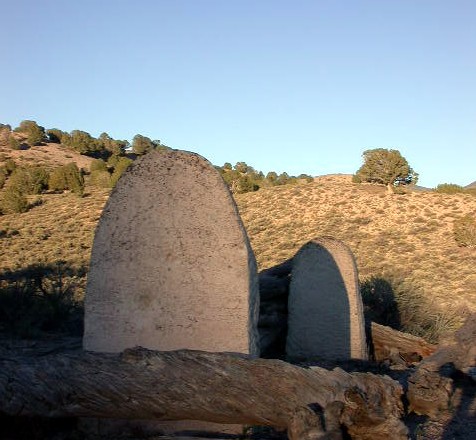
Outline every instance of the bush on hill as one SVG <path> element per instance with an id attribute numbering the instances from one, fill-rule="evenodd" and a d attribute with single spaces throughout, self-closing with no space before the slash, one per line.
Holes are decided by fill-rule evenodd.
<path id="1" fill-rule="evenodd" d="M 126 157 L 119 157 L 114 167 L 114 170 L 111 176 L 110 183 L 110 187 L 114 187 L 121 176 L 126 170 L 133 162 L 132 160 Z"/>
<path id="2" fill-rule="evenodd" d="M 116 166 L 121 156 L 116 155 L 112 154 L 107 160 L 107 167 L 110 169 L 114 169 Z"/>
<path id="3" fill-rule="evenodd" d="M 386 274 L 382 276 L 372 276 L 361 283 L 361 291 L 366 319 L 421 337 L 432 343 L 437 343 L 440 337 L 457 329 L 459 322 L 459 317 L 456 313 L 445 311 L 439 308 L 427 297 L 423 293 L 419 287 L 407 281 L 396 274 Z"/>
<path id="4" fill-rule="evenodd" d="M 7 173 L 7 175 L 9 175 L 15 170 L 17 166 L 15 162 L 11 159 L 8 159 L 5 163 L 4 167 Z"/>
<path id="5" fill-rule="evenodd" d="M 442 183 L 444 184 L 439 184 L 435 189 L 436 192 L 440 193 L 449 194 L 453 194 L 460 193 L 464 192 L 464 188 L 461 186 L 456 184 L 448 183 Z"/>
<path id="6" fill-rule="evenodd" d="M 0 143 L 4 144 L 8 143 L 8 139 L 11 133 L 11 126 L 7 124 L 1 124 L 0 122 Z"/>
<path id="7" fill-rule="evenodd" d="M 90 172 L 90 179 L 89 183 L 94 186 L 101 188 L 110 188 L 111 186 L 111 174 L 106 170 L 95 170 Z"/>
<path id="8" fill-rule="evenodd" d="M 91 163 L 90 170 L 91 172 L 98 171 L 106 171 L 108 170 L 107 165 L 105 161 L 101 159 L 94 159 Z"/>
<path id="9" fill-rule="evenodd" d="M 28 211 L 29 205 L 26 196 L 30 194 L 39 194 L 46 190 L 48 186 L 49 173 L 44 167 L 13 167 L 14 163 L 9 165 L 12 170 L 9 174 L 4 167 L 0 173 L 0 187 L 2 187 L 8 175 L 9 175 L 2 198 L 2 213 L 22 213 Z"/>
<path id="10" fill-rule="evenodd" d="M 63 139 L 67 139 L 68 135 L 67 133 L 61 130 L 53 128 L 54 129 L 50 129 L 46 130 L 46 133 L 48 137 L 49 142 L 54 143 L 58 143 L 58 144 L 63 142 Z"/>
<path id="11" fill-rule="evenodd" d="M 42 143 L 45 137 L 45 129 L 37 124 L 36 121 L 27 120 L 23 120 L 20 124 L 14 131 L 25 134 L 27 137 L 27 143 L 30 145 L 37 145 Z"/>
<path id="12" fill-rule="evenodd" d="M 453 226 L 453 231 L 455 240 L 459 247 L 476 247 L 476 218 L 472 215 L 468 214 L 461 218 L 454 221 Z"/>
<path id="13" fill-rule="evenodd" d="M 138 155 L 142 155 L 148 152 L 154 148 L 154 144 L 152 140 L 148 137 L 138 134 L 134 136 L 132 143 L 132 148 L 134 153 Z"/>
<path id="14" fill-rule="evenodd" d="M 81 171 L 80 171 L 75 163 L 70 163 L 60 167 L 53 170 L 50 175 L 48 185 L 51 190 L 55 191 L 59 191 L 70 190 L 78 195 L 82 195 L 84 191 L 84 178 Z"/>
<path id="15" fill-rule="evenodd" d="M 391 190 L 393 186 L 400 185 L 416 184 L 419 175 L 410 167 L 407 161 L 398 150 L 378 148 L 364 151 L 363 155 L 364 163 L 355 174 L 353 178 L 353 183 L 358 183 L 367 182 L 385 185 Z"/>
<path id="16" fill-rule="evenodd" d="M 314 181 L 314 178 L 312 176 L 305 174 L 301 174 L 296 178 L 306 181 L 308 183 L 310 183 Z"/>
<path id="17" fill-rule="evenodd" d="M 39 194 L 48 188 L 49 173 L 44 167 L 18 167 L 12 172 L 7 184 L 14 187 L 24 194 Z"/>
<path id="18" fill-rule="evenodd" d="M 107 151 L 110 155 L 114 155 L 118 156 L 124 154 L 126 149 L 129 145 L 129 142 L 124 140 L 116 140 L 112 138 L 105 132 L 99 136 L 98 141 L 99 146 L 101 151 Z"/>
<path id="19" fill-rule="evenodd" d="M 147 153 L 153 150 L 166 150 L 170 148 L 163 144 L 162 144 L 160 140 L 152 140 L 148 137 L 144 136 L 140 134 L 134 136 L 132 143 L 132 149 L 134 154 L 138 155 L 142 155 Z"/>
<path id="20" fill-rule="evenodd" d="M 4 167 L 0 167 L 0 189 L 2 189 L 6 181 L 7 177 L 7 172 Z"/>
<path id="21" fill-rule="evenodd" d="M 14 150 L 20 150 L 21 148 L 21 144 L 19 140 L 14 136 L 11 134 L 10 134 L 7 141 L 10 148 Z"/>
<path id="22" fill-rule="evenodd" d="M 15 213 L 22 213 L 28 211 L 28 201 L 24 193 L 21 192 L 21 190 L 12 185 L 8 185 L 3 193 L 0 206 L 2 213 L 6 214 Z"/>
<path id="23" fill-rule="evenodd" d="M 73 130 L 68 137 L 64 136 L 63 140 L 61 141 L 74 150 L 81 154 L 90 154 L 98 150 L 97 140 L 93 138 L 90 134 L 84 131 L 78 130 Z"/>
<path id="24" fill-rule="evenodd" d="M 82 333 L 83 311 L 82 303 L 77 301 L 75 297 L 79 277 L 84 276 L 84 269 L 75 270 L 67 267 L 64 262 L 59 261 L 53 264 L 45 265 L 33 265 L 13 271 L 4 272 L 0 281 L 0 332 L 23 338 L 37 337 L 44 333 L 51 332 L 61 332 L 79 337 Z"/>
<path id="25" fill-rule="evenodd" d="M 291 176 L 284 172 L 279 175 L 273 171 L 267 173 L 266 178 L 263 172 L 257 171 L 252 167 L 243 162 L 237 162 L 233 168 L 230 163 L 226 163 L 221 167 L 216 167 L 227 185 L 233 193 L 239 194 L 256 191 L 263 187 L 267 187 L 279 185 L 287 185 L 297 183 L 299 179 L 305 182 L 312 182 L 314 179 L 310 176 L 302 173 L 298 178 Z"/>

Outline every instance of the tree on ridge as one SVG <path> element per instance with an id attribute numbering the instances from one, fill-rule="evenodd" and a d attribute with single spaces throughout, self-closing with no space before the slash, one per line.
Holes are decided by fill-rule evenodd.
<path id="1" fill-rule="evenodd" d="M 366 182 L 386 185 L 389 191 L 392 191 L 393 187 L 397 185 L 403 185 L 416 184 L 419 175 L 410 167 L 407 161 L 398 150 L 390 149 L 378 148 L 364 151 L 363 155 L 364 163 L 359 169 L 353 177 L 353 181 L 357 183 Z"/>

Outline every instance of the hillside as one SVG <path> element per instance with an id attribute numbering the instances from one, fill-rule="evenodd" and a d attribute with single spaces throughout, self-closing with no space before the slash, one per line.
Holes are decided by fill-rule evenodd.
<path id="1" fill-rule="evenodd" d="M 372 185 L 359 185 L 350 183 L 350 176 L 322 176 L 307 186 L 277 187 L 237 196 L 238 205 L 252 243 L 260 269 L 268 268 L 292 256 L 307 241 L 316 236 L 332 236 L 342 240 L 350 246 L 356 257 L 361 279 L 373 276 L 385 278 L 394 277 L 404 281 L 409 289 L 417 289 L 426 296 L 445 308 L 476 309 L 476 275 L 474 268 L 476 261 L 476 252 L 472 249 L 461 248 L 457 246 L 453 237 L 453 220 L 469 213 L 476 214 L 476 197 L 466 194 L 447 195 L 430 192 L 412 192 L 402 195 L 388 195 L 383 187 Z"/>
<path id="2" fill-rule="evenodd" d="M 426 298 L 428 308 L 436 307 L 461 317 L 467 310 L 476 310 L 476 249 L 458 247 L 453 236 L 453 222 L 466 214 L 476 214 L 476 196 L 468 194 L 445 194 L 423 191 L 389 195 L 384 187 L 370 184 L 352 184 L 350 175 L 329 175 L 315 178 L 311 183 L 270 187 L 235 196 L 241 214 L 261 271 L 292 257 L 303 244 L 317 236 L 333 236 L 346 242 L 355 254 L 362 283 L 372 278 L 387 282 L 403 300 L 413 301 L 414 295 Z M 35 206 L 25 213 L 0 216 L 0 273 L 9 270 L 14 273 L 33 265 L 44 267 L 61 261 L 63 269 L 71 269 L 76 275 L 77 293 L 81 298 L 95 227 L 110 191 L 86 185 L 84 197 L 79 197 L 70 193 L 29 196 Z M 91 159 L 54 144 L 16 151 L 4 149 L 1 161 L 11 157 L 19 164 L 38 163 L 42 160 L 52 167 L 75 160 L 80 167 L 88 169 Z"/>
<path id="3" fill-rule="evenodd" d="M 473 182 L 465 186 L 465 188 L 475 188 L 476 186 L 476 181 Z"/>
<path id="4" fill-rule="evenodd" d="M 12 159 L 20 166 L 47 166 L 52 168 L 64 165 L 71 162 L 75 162 L 79 168 L 89 170 L 93 158 L 80 154 L 60 144 L 54 143 L 47 143 L 37 146 L 32 146 L 24 150 L 14 150 L 0 142 L 0 167 L 7 159 Z"/>

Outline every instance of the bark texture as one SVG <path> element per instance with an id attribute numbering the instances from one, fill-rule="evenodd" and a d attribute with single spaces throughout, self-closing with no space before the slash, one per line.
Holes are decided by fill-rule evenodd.
<path id="1" fill-rule="evenodd" d="M 0 354 L 0 411 L 10 415 L 34 415 L 46 417 L 84 417 L 159 420 L 200 420 L 221 423 L 236 423 L 287 428 L 290 440 L 340 438 L 342 426 L 352 438 L 366 440 L 378 438 L 407 439 L 407 431 L 402 421 L 401 386 L 388 377 L 362 373 L 349 374 L 339 369 L 330 371 L 319 368 L 306 369 L 275 360 L 253 359 L 238 355 L 192 351 L 158 352 L 136 347 L 117 354 L 83 352 L 37 356 L 12 352 Z"/>
<path id="2" fill-rule="evenodd" d="M 476 314 L 472 314 L 467 319 L 464 325 L 456 332 L 452 338 L 442 343 L 432 355 L 424 359 L 409 379 L 407 395 L 410 410 L 418 414 L 427 415 L 435 418 L 440 412 L 448 409 L 450 404 L 453 391 L 453 381 L 449 376 L 451 372 L 451 368 L 455 368 L 476 381 Z M 450 364 L 450 369 L 446 368 Z"/>
<path id="3" fill-rule="evenodd" d="M 399 360 L 408 364 L 418 362 L 423 358 L 427 357 L 434 353 L 437 347 L 422 338 L 406 333 L 395 330 L 389 327 L 372 322 L 371 325 L 371 341 L 373 348 L 373 352 L 375 360 L 380 362 L 386 360 L 395 361 Z"/>

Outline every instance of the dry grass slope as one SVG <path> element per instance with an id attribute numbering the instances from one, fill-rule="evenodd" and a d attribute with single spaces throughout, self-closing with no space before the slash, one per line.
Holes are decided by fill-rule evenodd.
<path id="1" fill-rule="evenodd" d="M 18 165 L 27 166 L 45 166 L 53 168 L 61 166 L 71 162 L 75 162 L 79 168 L 89 170 L 93 158 L 82 155 L 59 144 L 51 143 L 47 143 L 40 146 L 33 146 L 25 150 L 13 150 L 0 141 L 0 166 L 2 166 L 7 159 L 13 159 Z"/>
<path id="2" fill-rule="evenodd" d="M 72 193 L 56 194 L 46 194 L 41 196 L 42 203 L 23 214 L 12 214 L 0 216 L 0 272 L 8 269 L 13 270 L 36 264 L 45 265 L 63 260 L 68 267 L 77 268 L 88 265 L 95 228 L 101 214 L 103 206 L 109 195 L 109 191 L 92 188 L 88 188 L 86 195 L 82 198 Z"/>
<path id="3" fill-rule="evenodd" d="M 415 192 L 402 195 L 388 195 L 384 187 L 352 184 L 349 175 L 320 176 L 312 183 L 289 186 L 278 186 L 236 196 L 237 203 L 257 258 L 260 269 L 265 269 L 292 257 L 303 244 L 318 236 L 332 236 L 348 244 L 356 256 L 361 280 L 372 276 L 383 277 L 396 276 L 412 289 L 417 289 L 441 307 L 457 311 L 476 310 L 476 250 L 457 247 L 453 235 L 453 220 L 469 213 L 476 214 L 476 197 L 468 194 L 447 195 L 428 192 Z M 32 264 L 43 264 L 65 261 L 66 265 L 73 267 L 88 265 L 95 227 L 109 191 L 86 187 L 86 197 L 80 198 L 72 194 L 47 194 L 40 196 L 43 202 L 26 213 L 0 216 L 0 273 L 6 269 L 22 268 Z M 30 150 L 12 152 L 19 156 Z"/>
<path id="4" fill-rule="evenodd" d="M 457 247 L 453 235 L 453 220 L 469 213 L 476 214 L 476 197 L 466 194 L 447 195 L 428 192 L 412 192 L 401 195 L 388 195 L 382 186 L 352 184 L 350 176 L 337 176 L 317 177 L 314 183 L 301 186 L 277 187 L 237 196 L 238 205 L 261 270 L 291 258 L 303 244 L 317 236 L 332 236 L 347 243 L 356 256 L 361 280 L 373 276 L 397 276 L 444 308 L 456 309 L 460 312 L 465 309 L 476 310 L 476 250 Z"/>

